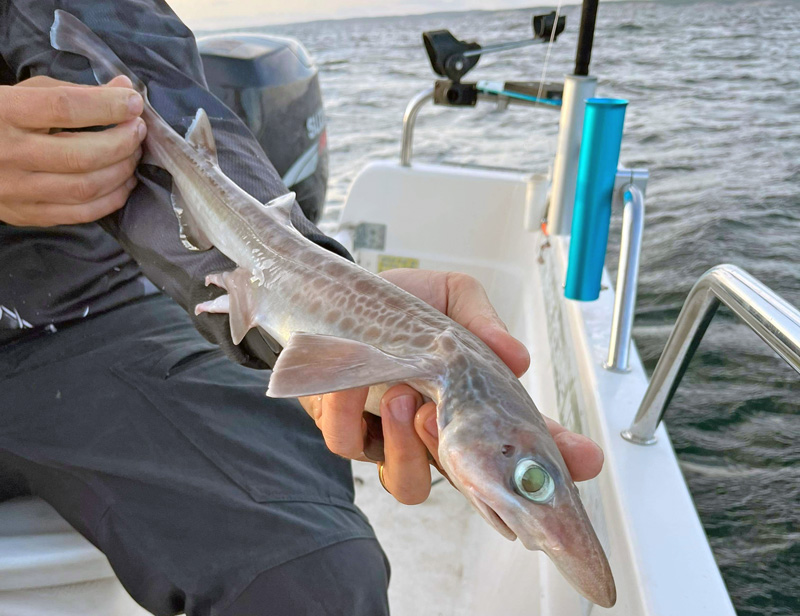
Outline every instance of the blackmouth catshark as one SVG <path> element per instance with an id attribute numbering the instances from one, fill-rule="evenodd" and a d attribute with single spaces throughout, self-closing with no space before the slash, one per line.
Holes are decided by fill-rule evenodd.
<path id="1" fill-rule="evenodd" d="M 53 48 L 87 58 L 99 84 L 121 75 L 127 76 L 146 101 L 142 116 L 148 126 L 144 161 L 163 167 L 172 175 L 174 209 L 179 219 L 181 238 L 188 249 L 203 250 L 215 247 L 239 266 L 236 270 L 209 275 L 205 282 L 225 289 L 228 293 L 196 307 L 197 312 L 229 313 L 232 340 L 239 344 L 249 329 L 259 327 L 284 347 L 271 375 L 267 395 L 280 398 L 313 395 L 359 387 L 406 382 L 437 403 L 440 463 L 452 481 L 489 523 L 508 539 L 519 537 L 527 549 L 544 551 L 576 589 L 596 604 L 609 607 L 615 603 L 616 591 L 611 570 L 561 455 L 532 399 L 508 367 L 477 337 L 435 309 L 383 279 L 309 241 L 293 227 L 289 215 L 295 199 L 292 192 L 263 205 L 235 184 L 219 167 L 211 124 L 201 108 L 184 138 L 174 131 L 148 102 L 145 86 L 90 28 L 69 13 L 57 9 L 50 40 Z"/>

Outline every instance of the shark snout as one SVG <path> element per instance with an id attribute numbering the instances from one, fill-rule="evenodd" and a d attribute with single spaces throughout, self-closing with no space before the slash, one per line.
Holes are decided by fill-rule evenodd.
<path id="1" fill-rule="evenodd" d="M 616 601 L 616 588 L 612 572 L 605 553 L 580 502 L 571 497 L 571 490 L 564 488 L 561 504 L 529 505 L 518 497 L 495 490 L 485 490 L 479 499 L 473 490 L 473 501 L 484 516 L 499 532 L 510 539 L 516 535 L 527 549 L 543 551 L 578 592 L 597 605 L 610 608 Z"/>
<path id="2" fill-rule="evenodd" d="M 587 558 L 587 554 L 576 553 L 571 549 L 565 546 L 560 549 L 553 550 L 546 545 L 541 547 L 560 571 L 581 594 L 594 603 L 602 607 L 608 608 L 613 606 L 616 602 L 616 589 L 614 580 L 606 558 L 603 553 Z"/>

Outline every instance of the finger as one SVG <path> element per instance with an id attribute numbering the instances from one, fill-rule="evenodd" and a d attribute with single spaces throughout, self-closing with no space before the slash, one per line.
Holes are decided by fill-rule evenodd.
<path id="1" fill-rule="evenodd" d="M 417 409 L 422 405 L 422 398 L 416 391 L 406 385 L 399 385 L 389 389 L 381 399 L 381 413 L 383 426 L 385 462 L 383 475 L 385 486 L 399 502 L 410 505 L 418 504 L 424 501 L 430 493 L 430 471 L 426 447 L 417 434 L 414 425 L 414 420 Z"/>
<path id="2" fill-rule="evenodd" d="M 501 358 L 518 377 L 525 373 L 530 363 L 530 356 L 525 346 L 508 333 L 506 327 L 493 308 L 481 284 L 475 279 L 465 274 L 411 269 L 398 269 L 381 272 L 382 277 L 421 299 L 471 331 L 480 338 Z"/>
<path id="3" fill-rule="evenodd" d="M 136 119 L 98 132 L 63 132 L 56 135 L 30 134 L 20 147 L 18 159 L 27 170 L 60 173 L 84 173 L 104 168 L 132 156 L 140 146 L 146 134 L 146 127 L 142 119 Z"/>
<path id="4" fill-rule="evenodd" d="M 545 421 L 548 431 L 552 434 L 550 435 L 554 437 L 558 434 L 567 430 L 566 428 L 556 421 L 547 416 L 543 415 L 542 416 Z"/>
<path id="5" fill-rule="evenodd" d="M 323 395 L 315 395 L 313 396 L 307 396 L 299 397 L 298 400 L 304 409 L 315 422 L 321 417 L 322 409 Z"/>
<path id="6" fill-rule="evenodd" d="M 52 78 L 48 76 L 39 75 L 20 82 L 15 86 L 20 87 L 50 87 L 63 86 L 87 88 L 92 88 L 98 86 L 92 85 L 77 84 Z M 133 84 L 129 78 L 123 75 L 119 75 L 105 84 L 105 87 L 119 87 L 133 89 Z"/>
<path id="7" fill-rule="evenodd" d="M 429 454 L 429 460 L 436 468 L 439 473 L 455 488 L 455 486 L 449 476 L 442 467 L 438 451 L 439 443 L 437 415 L 436 403 L 430 402 L 425 404 L 419 409 L 415 418 L 415 427 L 418 434 L 428 450 Z"/>
<path id="8" fill-rule="evenodd" d="M 57 225 L 81 224 L 97 220 L 119 209 L 124 206 L 131 191 L 137 183 L 136 177 L 131 177 L 126 183 L 107 195 L 88 203 L 79 205 L 57 204 L 28 204 L 15 208 L 14 212 L 4 220 L 9 224 L 21 226 L 34 226 L 47 227 Z"/>
<path id="9" fill-rule="evenodd" d="M 364 447 L 364 437 L 365 427 L 363 423 L 362 415 L 368 393 L 368 388 L 361 388 L 324 395 L 322 402 L 322 413 L 316 423 L 322 432 L 327 446 L 334 454 L 353 459 L 361 459 Z"/>
<path id="10" fill-rule="evenodd" d="M 16 127 L 26 129 L 79 128 L 117 124 L 130 120 L 140 115 L 143 109 L 143 100 L 141 95 L 127 87 L 84 87 L 71 84 L 48 87 L 9 87 L 3 98 L 3 105 L 0 111 L 0 119 Z"/>
<path id="11" fill-rule="evenodd" d="M 548 429 L 553 437 L 571 474 L 573 481 L 583 481 L 591 479 L 597 476 L 601 470 L 604 462 L 604 455 L 602 449 L 591 439 L 583 435 L 571 432 L 550 418 L 545 417 Z"/>
<path id="12" fill-rule="evenodd" d="M 94 86 L 72 83 L 56 79 L 43 75 L 39 75 L 25 80 L 18 83 L 15 87 L 44 88 L 49 88 L 62 86 L 71 87 L 89 88 Z"/>
<path id="13" fill-rule="evenodd" d="M 438 451 L 439 442 L 436 406 L 434 402 L 429 402 L 422 405 L 415 415 L 415 429 L 420 439 L 424 444 L 439 468 L 441 468 Z"/>
<path id="14" fill-rule="evenodd" d="M 448 302 L 447 315 L 483 340 L 517 376 L 521 376 L 530 366 L 530 356 L 524 345 L 508 333 L 507 328 L 494 309 L 483 287 L 476 279 L 463 274 L 449 273 L 447 278 L 448 294 Z"/>
<path id="15" fill-rule="evenodd" d="M 118 75 L 105 84 L 104 87 L 115 87 L 133 89 L 133 84 L 128 76 L 122 75 Z"/>
<path id="16" fill-rule="evenodd" d="M 482 340 L 511 370 L 517 377 L 521 377 L 528 369 L 530 365 L 530 355 L 526 347 L 504 329 L 500 329 L 496 324 L 483 317 L 477 317 L 472 322 L 468 329 Z"/>
<path id="17" fill-rule="evenodd" d="M 604 460 L 604 455 L 602 449 L 588 437 L 567 431 L 563 431 L 554 438 L 556 444 L 561 452 L 567 466 L 574 481 L 584 481 L 596 477 L 601 471 Z"/>
<path id="18" fill-rule="evenodd" d="M 31 173 L 25 182 L 19 187 L 23 193 L 19 198 L 23 201 L 45 203 L 59 202 L 66 204 L 78 204 L 87 203 L 100 198 L 114 191 L 132 177 L 142 153 L 140 147 L 134 154 L 116 163 L 102 169 L 83 174 L 68 174 L 37 172 Z"/>

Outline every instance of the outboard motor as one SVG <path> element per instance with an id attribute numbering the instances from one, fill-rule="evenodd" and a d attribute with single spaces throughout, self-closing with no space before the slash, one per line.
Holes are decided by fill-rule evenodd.
<path id="1" fill-rule="evenodd" d="M 318 221 L 323 209 L 327 185 L 328 159 L 326 125 L 317 68 L 302 45 L 294 39 L 262 34 L 233 34 L 209 35 L 197 40 L 209 89 L 248 125 L 289 189 L 296 193 L 298 201 L 306 216 L 313 222 Z"/>

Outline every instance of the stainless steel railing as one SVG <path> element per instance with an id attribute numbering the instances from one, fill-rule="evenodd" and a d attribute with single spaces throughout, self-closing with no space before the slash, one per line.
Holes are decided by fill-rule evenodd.
<path id="1" fill-rule="evenodd" d="M 618 372 L 627 372 L 629 368 L 629 357 L 637 291 L 638 272 L 644 223 L 644 197 L 642 192 L 634 183 L 620 188 L 624 195 L 624 204 L 619 263 L 615 293 L 615 300 L 608 357 L 603 365 L 606 369 Z"/>
<path id="2" fill-rule="evenodd" d="M 623 438 L 640 446 L 656 442 L 654 433 L 664 414 L 698 345 L 720 304 L 724 303 L 796 371 L 800 374 L 800 311 L 745 271 L 733 265 L 725 264 L 710 269 L 697 281 L 687 298 L 656 367 L 636 416 L 630 428 L 622 432 Z"/>
<path id="3" fill-rule="evenodd" d="M 417 116 L 422 106 L 433 99 L 434 89 L 431 87 L 420 92 L 409 102 L 404 113 L 401 148 L 401 166 L 410 166 L 411 162 L 413 147 L 413 135 Z"/>
<path id="4" fill-rule="evenodd" d="M 434 98 L 434 88 L 428 88 L 421 91 L 410 100 L 404 112 L 403 121 L 400 162 L 402 166 L 410 167 L 413 151 L 413 139 L 416 120 L 420 109 Z M 498 105 L 498 109 L 506 109 L 510 104 L 549 109 L 559 111 L 561 106 L 550 106 L 535 102 L 513 98 L 502 94 L 479 92 L 476 99 L 481 102 L 492 102 Z"/>

